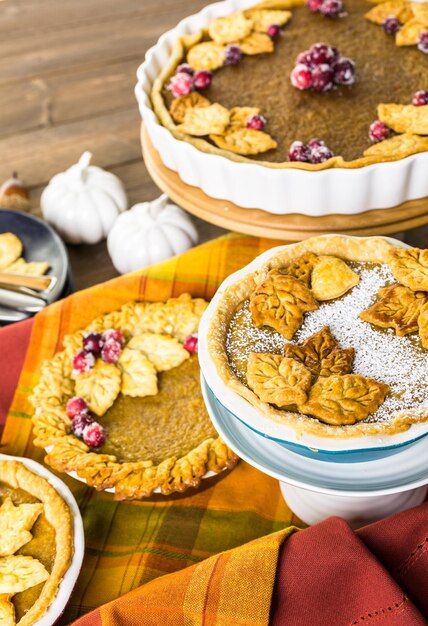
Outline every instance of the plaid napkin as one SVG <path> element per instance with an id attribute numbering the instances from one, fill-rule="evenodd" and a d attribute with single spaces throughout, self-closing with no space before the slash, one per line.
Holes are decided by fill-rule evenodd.
<path id="1" fill-rule="evenodd" d="M 283 500 L 277 482 L 241 461 L 233 471 L 206 481 L 201 489 L 167 497 L 157 495 L 141 502 L 115 502 L 111 494 L 98 492 L 67 476 L 61 475 L 76 497 L 84 520 L 86 539 L 85 559 L 78 582 L 64 615 L 57 624 L 61 625 L 158 577 L 201 562 L 208 557 L 301 522 L 295 518 Z M 94 317 L 118 308 L 130 300 L 163 300 L 189 291 L 193 296 L 210 299 L 224 278 L 249 262 L 257 255 L 280 242 L 231 234 L 193 249 L 164 263 L 113 280 L 80 292 L 50 306 L 35 317 L 30 344 L 2 437 L 2 452 L 32 458 L 43 463 L 44 452 L 32 445 L 31 420 L 32 408 L 28 398 L 37 382 L 42 361 L 61 349 L 63 336 L 87 325 Z M 273 556 L 266 566 L 266 580 L 272 584 L 278 548 L 284 535 L 261 540 Z M 260 616 L 253 624 L 265 623 Z"/>

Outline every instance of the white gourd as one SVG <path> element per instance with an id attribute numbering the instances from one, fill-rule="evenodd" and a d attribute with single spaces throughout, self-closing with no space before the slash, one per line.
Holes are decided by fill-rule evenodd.
<path id="1" fill-rule="evenodd" d="M 117 176 L 96 166 L 90 165 L 91 153 L 85 152 L 77 163 L 65 171 L 54 176 L 43 192 L 41 198 L 41 208 L 45 220 L 53 226 L 67 243 L 80 244 L 94 244 L 106 238 L 118 215 L 127 209 L 127 198 L 123 185 Z"/>
<path id="2" fill-rule="evenodd" d="M 198 235 L 194 225 L 186 213 L 175 205 L 169 202 L 166 194 L 153 201 L 136 204 L 127 212 L 119 216 L 109 234 L 107 241 L 108 250 L 113 263 L 118 272 L 123 274 L 153 264 L 160 262 L 170 257 L 181 253 L 190 248 L 197 243 Z"/>

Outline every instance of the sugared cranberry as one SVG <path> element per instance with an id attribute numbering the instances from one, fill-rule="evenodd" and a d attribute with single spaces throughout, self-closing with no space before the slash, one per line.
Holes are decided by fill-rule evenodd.
<path id="1" fill-rule="evenodd" d="M 325 145 L 320 145 L 311 149 L 311 163 L 315 164 L 322 163 L 326 161 L 334 156 L 332 151 Z"/>
<path id="2" fill-rule="evenodd" d="M 68 400 L 66 407 L 66 412 L 68 416 L 73 417 L 83 412 L 87 412 L 88 408 L 86 401 L 81 397 L 75 396 Z"/>
<path id="3" fill-rule="evenodd" d="M 294 68 L 291 73 L 291 84 L 296 88 L 300 90 L 304 90 L 309 89 L 312 85 L 312 72 L 311 68 L 306 65 L 299 63 Z"/>
<path id="4" fill-rule="evenodd" d="M 294 141 L 291 145 L 288 153 L 288 157 L 289 161 L 310 162 L 311 158 L 311 149 L 307 145 L 300 141 Z"/>
<path id="5" fill-rule="evenodd" d="M 351 85 L 355 82 L 356 74 L 356 69 L 355 64 L 350 58 L 342 57 L 333 65 L 334 77 L 333 79 L 335 84 L 340 85 Z"/>
<path id="6" fill-rule="evenodd" d="M 388 126 L 384 123 L 379 120 L 377 120 L 371 124 L 369 130 L 369 137 L 372 142 L 377 142 L 382 141 L 388 138 L 390 134 L 390 130 Z"/>
<path id="7" fill-rule="evenodd" d="M 423 31 L 419 36 L 418 42 L 417 46 L 420 51 L 426 54 L 428 54 L 428 29 L 427 31 Z"/>
<path id="8" fill-rule="evenodd" d="M 180 72 L 171 77 L 170 82 L 170 88 L 175 98 L 176 97 L 183 96 L 189 94 L 193 89 L 193 78 L 186 72 Z"/>
<path id="9" fill-rule="evenodd" d="M 423 106 L 428 104 L 428 91 L 424 90 L 420 90 L 416 92 L 415 93 L 412 98 L 412 104 L 415 106 Z"/>
<path id="10" fill-rule="evenodd" d="M 320 9 L 323 0 L 305 0 L 305 4 L 310 11 L 313 12 L 318 12 Z"/>
<path id="11" fill-rule="evenodd" d="M 324 0 L 321 5 L 319 10 L 321 14 L 327 17 L 333 18 L 338 17 L 343 10 L 343 4 L 342 0 Z"/>
<path id="12" fill-rule="evenodd" d="M 225 47 L 224 53 L 225 65 L 233 65 L 238 64 L 242 57 L 242 52 L 240 46 L 237 44 L 230 44 Z"/>
<path id="13" fill-rule="evenodd" d="M 104 444 L 105 440 L 105 435 L 103 427 L 97 422 L 93 422 L 86 426 L 83 431 L 83 439 L 84 443 L 90 447 L 95 449 L 100 447 Z"/>
<path id="14" fill-rule="evenodd" d="M 395 35 L 398 31 L 400 29 L 401 25 L 400 21 L 394 16 L 389 16 L 383 21 L 382 26 L 385 33 L 389 35 Z"/>
<path id="15" fill-rule="evenodd" d="M 94 366 L 95 362 L 95 358 L 93 354 L 89 352 L 82 350 L 77 353 L 74 357 L 72 363 L 73 371 L 77 373 L 87 372 Z"/>
<path id="16" fill-rule="evenodd" d="M 267 122 L 266 118 L 262 115 L 253 115 L 248 118 L 248 119 L 246 123 L 247 128 L 250 128 L 256 130 L 263 130 Z"/>
<path id="17" fill-rule="evenodd" d="M 316 91 L 321 92 L 325 92 L 330 90 L 333 86 L 333 78 L 334 74 L 333 70 L 330 65 L 325 63 L 316 66 L 312 72 L 312 79 L 313 87 Z"/>
<path id="18" fill-rule="evenodd" d="M 325 146 L 325 142 L 322 140 L 318 138 L 314 138 L 310 139 L 307 145 L 312 149 L 318 148 L 322 146 Z"/>
<path id="19" fill-rule="evenodd" d="M 306 65 L 306 66 L 310 67 L 311 65 L 311 55 L 310 50 L 306 50 L 302 52 L 297 56 L 295 61 L 295 65 L 300 64 Z"/>
<path id="20" fill-rule="evenodd" d="M 211 71 L 207 70 L 202 70 L 194 72 L 193 83 L 195 90 L 203 90 L 208 88 L 211 84 L 213 75 Z"/>
<path id="21" fill-rule="evenodd" d="M 185 340 L 183 344 L 183 346 L 189 353 L 193 353 L 198 352 L 198 337 L 195 335 L 189 335 Z"/>
<path id="22" fill-rule="evenodd" d="M 315 66 L 326 63 L 327 64 L 331 64 L 336 61 L 338 57 L 338 53 L 337 49 L 332 47 L 327 44 L 323 43 L 317 43 L 312 45 L 309 51 L 310 55 L 311 65 Z"/>
<path id="23" fill-rule="evenodd" d="M 100 333 L 96 332 L 88 332 L 83 335 L 83 348 L 85 352 L 91 352 L 95 354 L 100 354 L 103 343 L 103 339 Z"/>
<path id="24" fill-rule="evenodd" d="M 124 335 L 120 330 L 114 329 L 108 329 L 104 331 L 102 335 L 104 342 L 109 341 L 107 340 L 112 340 L 117 341 L 122 347 L 125 343 L 125 339 Z"/>
<path id="25" fill-rule="evenodd" d="M 176 70 L 176 73 L 185 73 L 191 76 L 193 76 L 194 72 L 193 68 L 187 63 L 183 63 L 179 65 Z"/>
<path id="26" fill-rule="evenodd" d="M 280 26 L 277 24 L 271 24 L 266 31 L 268 36 L 272 39 L 275 39 L 279 37 L 281 30 Z"/>
<path id="27" fill-rule="evenodd" d="M 113 339 L 110 339 L 105 342 L 103 347 L 101 351 L 101 357 L 104 362 L 109 363 L 116 363 L 120 356 L 122 348 L 121 349 L 121 344 Z"/>
<path id="28" fill-rule="evenodd" d="M 73 434 L 77 437 L 81 438 L 86 427 L 92 424 L 94 420 L 93 419 L 88 412 L 84 412 L 86 413 L 81 413 L 73 417 L 72 424 L 71 426 Z"/>

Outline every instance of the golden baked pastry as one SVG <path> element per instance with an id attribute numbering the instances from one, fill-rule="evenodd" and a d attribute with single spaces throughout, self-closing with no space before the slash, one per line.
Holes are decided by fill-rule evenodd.
<path id="1" fill-rule="evenodd" d="M 46 479 L 34 473 L 21 463 L 16 461 L 1 460 L 0 465 L 0 619 L 2 626 L 30 626 L 43 616 L 54 599 L 61 581 L 70 564 L 73 552 L 73 522 L 71 512 L 62 498 Z"/>
<path id="2" fill-rule="evenodd" d="M 164 302 L 139 302 L 126 304 L 119 310 L 97 318 L 87 328 L 64 338 L 64 349 L 43 365 L 39 384 L 35 387 L 32 401 L 36 410 L 33 421 L 36 446 L 50 447 L 45 461 L 59 471 L 75 472 L 90 485 L 100 489 L 113 489 L 117 499 L 136 499 L 146 497 L 156 490 L 166 494 L 198 485 L 208 471 L 218 472 L 234 466 L 238 459 L 217 435 L 206 411 L 199 383 L 199 366 L 196 351 L 196 334 L 200 318 L 207 305 L 206 301 L 185 294 Z M 94 414 L 100 418 L 95 422 Z"/>
<path id="3" fill-rule="evenodd" d="M 428 300 L 428 294 L 420 291 L 415 292 L 403 285 L 396 284 L 389 287 L 384 288 L 379 291 L 377 300 L 369 309 L 362 311 L 360 315 L 361 319 L 383 328 L 393 327 L 397 335 L 402 336 L 418 331 L 418 319 L 424 305 Z"/>
<path id="4" fill-rule="evenodd" d="M 408 248 L 396 248 L 391 253 L 389 261 L 392 273 L 396 279 L 404 285 L 415 291 L 421 290 L 428 291 L 428 250 L 423 250 L 416 248 L 406 249 Z"/>
<path id="5" fill-rule="evenodd" d="M 49 268 L 49 264 L 46 262 L 31 262 L 27 263 L 21 256 L 23 251 L 23 246 L 21 240 L 13 233 L 8 232 L 0 234 L 0 270 L 7 272 L 13 273 L 33 275 L 37 276 L 45 274 Z"/>
<path id="6" fill-rule="evenodd" d="M 310 287 L 312 271 L 314 267 L 317 262 L 317 256 L 311 253 L 305 253 L 288 264 L 284 270 L 284 273 L 297 279 L 301 282 L 305 284 L 308 288 Z"/>
<path id="7" fill-rule="evenodd" d="M 359 276 L 343 261 L 337 257 L 329 256 L 320 256 L 312 271 L 311 278 L 311 290 L 315 298 L 320 301 L 332 300 L 343 295 L 359 282 Z"/>

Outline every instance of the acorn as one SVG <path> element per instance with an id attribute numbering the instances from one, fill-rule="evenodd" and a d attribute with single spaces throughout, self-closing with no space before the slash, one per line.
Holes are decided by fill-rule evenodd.
<path id="1" fill-rule="evenodd" d="M 0 190 L 0 207 L 2 208 L 22 210 L 25 211 L 30 209 L 29 194 L 23 182 L 17 177 L 17 173 L 14 172 L 10 178 L 1 185 Z"/>

